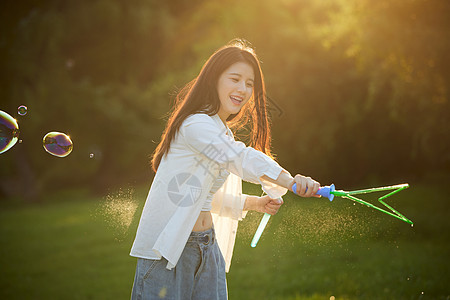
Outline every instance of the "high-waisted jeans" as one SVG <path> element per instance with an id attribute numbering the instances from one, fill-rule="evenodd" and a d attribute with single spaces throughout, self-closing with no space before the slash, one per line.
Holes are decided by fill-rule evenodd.
<path id="1" fill-rule="evenodd" d="M 133 300 L 150 299 L 166 299 L 175 300 L 188 299 L 197 300 L 206 299 L 210 300 L 219 299 L 227 299 L 227 292 L 225 266 L 225 262 L 216 241 L 214 229 L 212 228 L 202 232 L 192 232 L 188 240 L 180 258 L 175 267 L 171 270 L 166 269 L 167 261 L 164 257 L 159 260 L 138 258 L 131 299 Z"/>

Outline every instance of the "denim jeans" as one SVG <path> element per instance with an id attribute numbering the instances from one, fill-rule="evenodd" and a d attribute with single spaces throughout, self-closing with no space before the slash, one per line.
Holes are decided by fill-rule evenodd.
<path id="1" fill-rule="evenodd" d="M 166 269 L 167 261 L 164 257 L 159 260 L 138 258 L 135 276 L 131 298 L 132 300 L 151 299 L 165 299 L 176 300 L 187 299 L 198 300 L 205 299 L 209 300 L 220 299 L 227 299 L 227 292 L 225 266 L 225 262 L 215 238 L 215 233 L 213 228 L 202 232 L 192 232 L 188 240 L 180 258 L 175 267 L 171 270 Z"/>

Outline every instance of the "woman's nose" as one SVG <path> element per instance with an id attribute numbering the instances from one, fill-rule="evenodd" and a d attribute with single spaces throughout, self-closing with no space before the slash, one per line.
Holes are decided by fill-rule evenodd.
<path id="1" fill-rule="evenodd" d="M 244 93 L 246 89 L 246 83 L 244 82 L 240 82 L 238 85 L 238 91 L 242 93 Z"/>

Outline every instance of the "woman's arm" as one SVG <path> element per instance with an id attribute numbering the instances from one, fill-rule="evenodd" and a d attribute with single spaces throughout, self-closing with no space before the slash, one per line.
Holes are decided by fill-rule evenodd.
<path id="1" fill-rule="evenodd" d="M 293 178 L 289 172 L 283 169 L 283 170 L 280 174 L 276 180 L 274 180 L 265 175 L 261 177 L 263 179 L 288 189 L 288 190 L 292 191 L 292 187 L 294 183 L 297 183 L 297 188 L 295 193 L 303 197 L 321 197 L 316 195 L 316 194 L 320 187 L 319 183 L 310 177 L 308 177 L 298 174 Z"/>
<path id="2" fill-rule="evenodd" d="M 197 153 L 202 154 L 200 160 L 197 160 L 197 165 L 199 164 L 209 171 L 213 169 L 217 170 L 223 168 L 238 176 L 243 180 L 256 184 L 260 184 L 264 186 L 264 182 L 261 182 L 261 177 L 264 175 L 275 180 L 279 175 L 283 169 L 277 162 L 263 153 L 251 147 L 247 147 L 243 142 L 234 140 L 232 136 L 226 134 L 224 130 L 217 125 L 212 117 L 201 114 L 187 118 L 185 122 L 180 128 L 180 133 L 189 149 Z M 280 194 L 284 194 L 287 190 L 268 181 L 264 181 L 278 189 L 270 195 L 275 198 Z"/>
<path id="3" fill-rule="evenodd" d="M 246 181 L 262 185 L 265 192 L 275 198 L 285 194 L 287 189 L 292 190 L 293 182 L 297 183 L 297 194 L 303 197 L 310 197 L 316 194 L 319 188 L 319 183 L 309 177 L 307 177 L 297 174 L 294 178 L 275 161 L 263 153 L 251 147 L 247 147 L 243 142 L 235 141 L 233 137 L 226 135 L 225 131 L 217 126 L 213 118 L 207 115 L 199 114 L 186 119 L 186 120 L 180 128 L 180 132 L 184 138 L 185 142 L 194 152 L 201 153 L 202 160 L 196 161 L 203 166 L 209 171 L 210 166 L 214 166 L 226 169 Z M 266 186 L 267 183 L 274 187 Z"/>
<path id="4" fill-rule="evenodd" d="M 298 174 L 292 177 L 290 173 L 283 169 L 283 170 L 280 174 L 276 180 L 274 180 L 264 175 L 261 178 L 276 184 L 285 188 L 292 191 L 292 187 L 294 183 L 297 183 L 297 188 L 296 193 L 303 197 L 321 197 L 316 195 L 315 195 L 320 187 L 319 183 L 311 178 Z M 273 199 L 266 195 L 261 197 L 255 196 L 247 196 L 245 201 L 243 210 L 247 211 L 252 210 L 264 213 L 268 213 L 272 215 L 276 214 L 283 203 L 282 198 L 277 199 Z M 308 188 L 306 192 L 304 191 Z"/>

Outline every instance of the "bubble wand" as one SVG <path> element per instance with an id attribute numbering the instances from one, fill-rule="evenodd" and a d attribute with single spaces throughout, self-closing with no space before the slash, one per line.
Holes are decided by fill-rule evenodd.
<path id="1" fill-rule="evenodd" d="M 384 202 L 385 199 L 409 187 L 409 184 L 402 184 L 391 186 L 372 188 L 360 190 L 351 191 L 335 190 L 334 183 L 329 186 L 322 187 L 318 190 L 317 195 L 328 198 L 332 202 L 335 196 L 346 198 L 359 203 L 375 209 L 401 220 L 413 225 L 413 222 L 407 218 L 388 204 Z M 390 211 L 379 207 L 372 204 L 354 196 L 355 195 L 365 194 L 382 191 L 388 191 L 393 189 L 393 191 L 385 195 L 378 198 L 378 201 L 390 210 Z M 260 223 L 251 243 L 251 247 L 256 247 L 259 240 L 265 227 L 269 220 L 271 215 L 267 213 L 265 213 Z M 296 183 L 294 183 L 291 190 L 296 191 Z"/>

